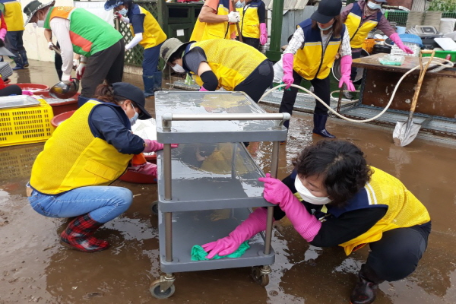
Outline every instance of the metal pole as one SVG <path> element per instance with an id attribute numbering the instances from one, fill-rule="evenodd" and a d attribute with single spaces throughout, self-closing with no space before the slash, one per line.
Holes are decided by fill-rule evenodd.
<path id="1" fill-rule="evenodd" d="M 270 168 L 271 176 L 275 178 L 276 178 L 278 173 L 278 169 L 279 151 L 279 147 L 280 143 L 278 141 L 274 141 L 276 142 L 273 142 L 273 146 L 271 160 L 271 170 Z"/>
<path id="2" fill-rule="evenodd" d="M 265 243 L 264 254 L 267 255 L 270 253 L 271 247 L 272 232 L 273 218 L 273 208 L 275 207 L 270 206 L 272 207 L 268 207 L 267 221 L 267 225 L 265 239 Z M 273 142 L 272 156 L 271 163 L 271 176 L 275 178 L 277 177 L 278 171 L 279 149 L 279 143 L 280 142 L 277 141 Z"/>
<path id="3" fill-rule="evenodd" d="M 274 62 L 279 61 L 281 56 L 280 47 L 281 34 L 282 30 L 283 13 L 284 1 L 274 1 L 273 4 L 272 14 L 271 29 L 270 49 L 265 53 L 269 60 L 274 61 Z"/>
<path id="4" fill-rule="evenodd" d="M 168 201 L 172 199 L 172 186 L 171 181 L 172 183 L 171 160 L 171 144 L 164 144 L 163 154 L 164 160 L 163 164 L 164 176 L 164 189 L 165 187 L 164 199 Z M 172 259 L 172 212 L 167 212 L 164 214 L 165 218 L 165 242 L 166 246 L 165 247 L 166 261 L 171 263 Z"/>

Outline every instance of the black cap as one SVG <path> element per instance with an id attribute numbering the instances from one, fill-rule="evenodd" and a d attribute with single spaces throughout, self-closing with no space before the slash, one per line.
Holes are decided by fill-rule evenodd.
<path id="1" fill-rule="evenodd" d="M 330 20 L 340 14 L 342 8 L 342 4 L 341 0 L 322 0 L 319 4 L 317 10 L 318 11 L 315 11 L 311 17 L 311 19 L 316 21 L 322 24 L 328 23 Z"/>
<path id="2" fill-rule="evenodd" d="M 114 95 L 120 96 L 130 100 L 134 102 L 136 106 L 141 109 L 141 113 L 138 118 L 141 120 L 149 119 L 153 117 L 146 111 L 145 106 L 145 99 L 143 91 L 137 87 L 131 84 L 123 82 L 118 82 L 112 84 Z"/>

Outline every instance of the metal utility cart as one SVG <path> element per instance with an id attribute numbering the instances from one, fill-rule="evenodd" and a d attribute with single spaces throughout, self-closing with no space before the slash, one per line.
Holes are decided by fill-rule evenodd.
<path id="1" fill-rule="evenodd" d="M 270 265 L 274 262 L 274 253 L 271 247 L 273 205 L 263 199 L 263 184 L 257 179 L 265 175 L 251 157 L 242 142 L 257 141 L 273 141 L 271 165 L 271 175 L 276 176 L 278 166 L 279 142 L 286 140 L 287 129 L 283 127 L 283 122 L 291 117 L 286 113 L 267 113 L 242 92 L 202 92 L 162 91 L 156 93 L 155 100 L 157 127 L 157 140 L 165 145 L 163 151 L 159 152 L 157 157 L 158 171 L 158 208 L 154 211 L 158 213 L 159 223 L 160 264 L 163 275 L 151 284 L 150 291 L 155 298 L 167 298 L 175 292 L 173 272 L 181 272 L 244 267 L 253 267 L 252 276 L 256 282 L 264 286 L 269 282 Z M 191 250 L 194 245 L 201 245 L 226 236 L 250 214 L 252 207 L 268 207 L 268 218 L 265 236 L 255 236 L 249 243 L 251 247 L 239 258 L 198 261 L 191 261 Z M 171 143 L 178 143 L 180 147 L 171 149 Z"/>

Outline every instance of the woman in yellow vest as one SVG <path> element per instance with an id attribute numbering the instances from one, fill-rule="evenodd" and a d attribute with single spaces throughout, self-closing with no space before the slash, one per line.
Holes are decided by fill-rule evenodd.
<path id="1" fill-rule="evenodd" d="M 314 93 L 328 105 L 330 104 L 330 74 L 331 68 L 337 56 L 341 56 L 341 72 L 342 76 L 339 83 L 339 87 L 345 84 L 349 90 L 354 90 L 350 77 L 351 63 L 352 63 L 349 37 L 344 24 L 341 21 L 339 16 L 342 5 L 341 0 L 322 0 L 319 4 L 317 11 L 308 19 L 299 24 L 282 57 L 283 67 L 283 76 L 282 80 L 288 87 L 292 84 L 300 84 L 303 79 L 310 81 L 314 89 Z M 330 139 L 336 137 L 325 129 L 328 116 L 328 109 L 320 103 L 316 101 L 313 119 L 314 124 L 313 133 Z M 279 112 L 292 113 L 298 90 L 294 87 L 289 90 L 285 90 L 282 99 Z M 288 128 L 290 121 L 286 121 L 284 125 Z"/>
<path id="2" fill-rule="evenodd" d="M 197 42 L 191 41 L 184 44 L 175 38 L 169 38 L 162 46 L 160 52 L 161 56 L 168 65 L 177 73 L 188 73 L 192 75 L 197 84 L 201 86 L 200 91 L 214 91 L 222 87 L 228 91 L 242 91 L 252 98 L 253 101 L 258 102 L 265 90 L 271 85 L 273 77 L 273 70 L 272 63 L 260 52 L 254 48 L 238 41 L 222 39 L 214 39 Z"/>
<path id="3" fill-rule="evenodd" d="M 106 249 L 110 246 L 107 241 L 97 239 L 93 235 L 96 230 L 105 223 L 117 217 L 128 209 L 132 202 L 133 196 L 129 189 L 109 185 L 125 172 L 134 154 L 156 151 L 162 149 L 163 145 L 155 141 L 141 138 L 131 133 L 131 126 L 138 119 L 148 119 L 152 116 L 146 111 L 144 94 L 139 88 L 127 83 L 120 82 L 112 84 L 112 87 L 105 85 L 98 86 L 96 94 L 98 99 L 91 99 L 82 106 L 68 119 L 60 124 L 35 160 L 28 189 L 29 201 L 33 209 L 44 216 L 60 218 L 76 217 L 61 234 L 61 244 L 74 249 L 86 252 L 94 252 Z M 156 174 L 156 168 L 147 168 L 150 174 Z"/>
<path id="4" fill-rule="evenodd" d="M 241 21 L 239 26 L 241 33 L 237 34 L 242 36 L 242 41 L 247 44 L 259 49 L 259 44 L 264 45 L 267 41 L 268 35 L 266 25 L 266 11 L 264 2 L 261 0 L 246 0 L 244 1 L 238 0 L 235 5 L 236 5 L 236 9 L 240 14 Z"/>
<path id="5" fill-rule="evenodd" d="M 403 279 L 413 273 L 426 248 L 431 228 L 430 216 L 425 206 L 396 178 L 377 168 L 367 165 L 363 152 L 351 142 L 339 140 L 322 140 L 304 149 L 295 162 L 294 171 L 282 181 L 272 178 L 268 174 L 259 180 L 264 183 L 264 198 L 275 206 L 274 219 L 279 220 L 286 215 L 298 233 L 309 243 L 318 247 L 327 247 L 342 246 L 347 255 L 368 243 L 370 250 L 366 263 L 362 265 L 358 275 L 358 279 L 350 298 L 352 304 L 368 304 L 374 302 L 379 284 L 385 281 L 394 281 Z M 267 209 L 258 208 L 228 236 L 217 241 L 203 245 L 209 258 L 231 254 L 244 242 L 266 229 Z"/>
<path id="6" fill-rule="evenodd" d="M 158 70 L 158 63 L 160 47 L 167 37 L 156 20 L 151 13 L 131 0 L 108 0 L 105 4 L 105 10 L 114 10 L 120 20 L 130 25 L 131 30 L 134 36 L 132 40 L 125 46 L 125 51 L 129 51 L 139 43 L 144 49 L 143 55 L 144 55 L 142 66 L 143 70 L 144 93 L 146 97 L 153 96 L 154 92 L 161 89 L 162 81 L 162 72 Z"/>
<path id="7" fill-rule="evenodd" d="M 234 11 L 234 7 L 232 5 L 230 0 L 205 0 L 204 4 L 199 14 L 190 39 L 192 41 L 201 41 L 211 39 L 234 39 L 236 36 L 236 32 L 235 23 L 240 22 L 240 16 L 238 12 Z"/>
<path id="8" fill-rule="evenodd" d="M 352 58 L 355 59 L 360 58 L 363 44 L 369 33 L 371 31 L 375 28 L 380 30 L 392 40 L 396 43 L 398 47 L 408 54 L 413 54 L 412 50 L 403 44 L 399 36 L 381 11 L 381 4 L 387 2 L 387 0 L 360 0 L 346 6 L 341 15 L 342 22 L 344 22 L 347 28 L 350 38 L 350 43 L 352 50 Z M 351 80 L 354 81 L 358 70 L 354 67 L 351 71 Z M 344 92 L 345 97 L 351 99 L 352 95 L 348 92 Z"/>

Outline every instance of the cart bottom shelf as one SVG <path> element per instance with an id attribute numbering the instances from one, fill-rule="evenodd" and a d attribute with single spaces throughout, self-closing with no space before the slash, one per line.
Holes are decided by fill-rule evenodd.
<path id="1" fill-rule="evenodd" d="M 159 211 L 159 234 L 161 270 L 166 273 L 233 268 L 248 267 L 266 265 L 270 265 L 274 263 L 275 254 L 272 248 L 268 255 L 264 255 L 264 239 L 259 233 L 249 241 L 250 247 L 240 258 L 227 258 L 215 260 L 201 261 L 191 261 L 191 250 L 194 245 L 201 245 L 218 239 L 226 236 L 238 225 L 247 218 L 250 213 L 249 208 L 237 208 L 235 209 L 226 209 L 185 212 L 174 212 L 172 216 L 172 239 L 173 261 L 166 261 L 165 250 L 166 246 L 164 213 Z"/>

